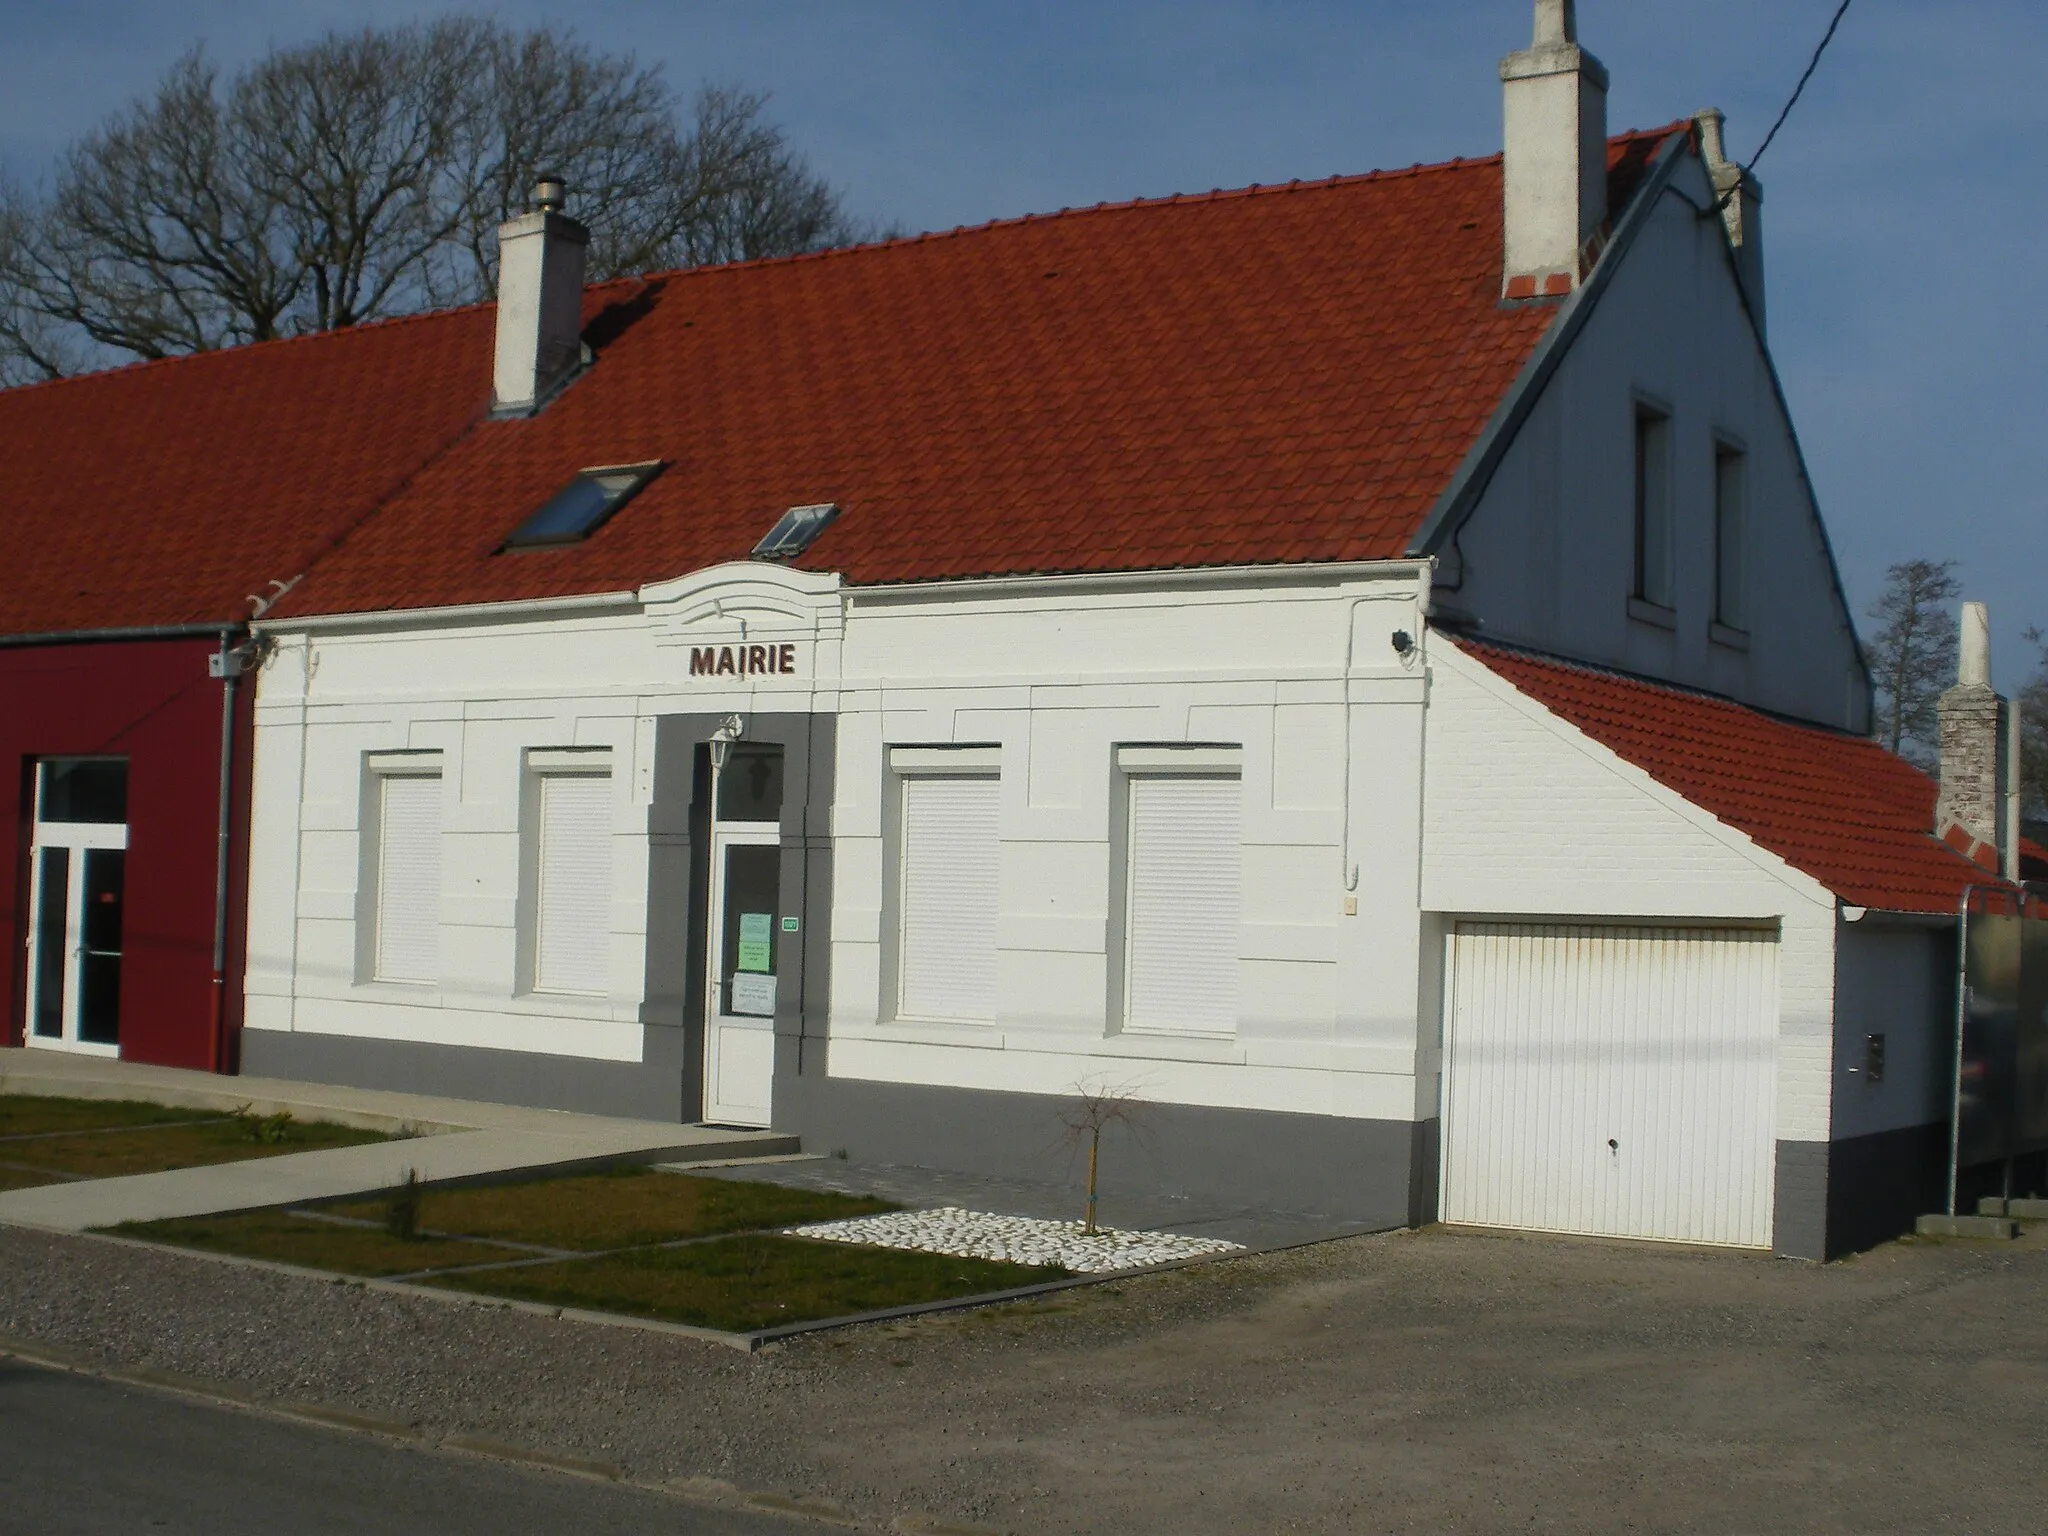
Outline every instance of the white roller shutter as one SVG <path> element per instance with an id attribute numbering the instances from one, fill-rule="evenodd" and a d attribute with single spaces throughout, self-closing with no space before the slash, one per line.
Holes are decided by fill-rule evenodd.
<path id="1" fill-rule="evenodd" d="M 438 774 L 378 774 L 379 795 L 374 978 L 383 982 L 430 983 L 439 980 L 438 949 L 441 884 L 441 779 Z"/>
<path id="2" fill-rule="evenodd" d="M 1758 1247 L 1771 1242 L 1777 1037 L 1777 942 L 1769 931 L 1547 924 L 1467 924 L 1455 932 L 1447 1012 L 1443 1137 L 1444 1219 L 1469 1224 Z"/>
<path id="3" fill-rule="evenodd" d="M 1124 1028 L 1134 1031 L 1216 1034 L 1234 1032 L 1237 1022 L 1241 860 L 1241 783 L 1237 777 L 1133 776 L 1129 781 L 1128 851 Z"/>
<path id="4" fill-rule="evenodd" d="M 534 986 L 537 991 L 598 994 L 608 991 L 611 899 L 611 780 L 607 774 L 544 774 L 539 782 L 539 842 L 536 854 L 537 885 Z"/>
<path id="5" fill-rule="evenodd" d="M 939 1020 L 982 1021 L 995 1019 L 996 987 L 1000 780 L 995 776 L 916 776 L 903 779 L 900 891 L 899 1010 L 903 1016 Z"/>

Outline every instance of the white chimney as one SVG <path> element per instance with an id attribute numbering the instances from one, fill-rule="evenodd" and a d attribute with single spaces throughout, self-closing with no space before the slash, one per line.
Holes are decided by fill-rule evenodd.
<path id="1" fill-rule="evenodd" d="M 2009 875 L 2017 870 L 2017 787 L 2013 748 L 2017 738 L 2018 712 L 1991 688 L 1988 610 L 1981 601 L 1962 604 L 1957 684 L 1939 698 L 1939 788 L 1935 816 L 1937 835 L 1947 837 L 1953 827 L 1977 845 L 1971 855 Z"/>
<path id="2" fill-rule="evenodd" d="M 1990 689 L 1990 644 L 1987 604 L 1972 601 L 1962 604 L 1960 624 L 1958 679 L 1959 687 Z"/>
<path id="3" fill-rule="evenodd" d="M 1765 314 L 1761 219 L 1762 190 L 1756 179 L 1726 157 L 1724 141 L 1724 114 L 1715 108 L 1695 115 L 1702 155 L 1710 175 L 1735 260 L 1738 278 L 1750 305 L 1760 333 L 1764 328 Z"/>
<path id="4" fill-rule="evenodd" d="M 499 226 L 499 270 L 493 409 L 506 415 L 531 411 L 582 363 L 581 308 L 588 230 L 563 212 L 565 187 L 559 179 L 544 176 L 535 185 L 533 210 Z"/>
<path id="5" fill-rule="evenodd" d="M 1532 47 L 1503 58 L 1505 260 L 1503 296 L 1515 299 L 1573 291 L 1589 269 L 1606 216 L 1606 69 L 1577 43 L 1574 0 L 1536 0 Z"/>

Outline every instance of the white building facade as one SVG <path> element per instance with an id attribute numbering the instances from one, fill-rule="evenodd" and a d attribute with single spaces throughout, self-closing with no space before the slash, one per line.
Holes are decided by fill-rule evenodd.
<path id="1" fill-rule="evenodd" d="M 1062 1120 L 1089 1093 L 1142 1099 L 1142 1132 L 1117 1149 L 1119 1176 L 1148 1189 L 1387 1226 L 1437 1219 L 1826 1254 L 1885 1222 L 1934 1122 L 1944 938 L 1924 914 L 1888 918 L 1730 811 L 1511 679 L 1487 644 L 1656 685 L 1664 709 L 1696 696 L 1806 739 L 1869 731 L 1869 682 L 1764 339 L 1756 189 L 1719 158 L 1718 118 L 1665 133 L 1611 222 L 1582 204 L 1607 158 L 1603 71 L 1577 48 L 1568 6 L 1539 5 L 1536 46 L 1504 67 L 1511 129 L 1572 135 L 1565 153 L 1507 156 L 1507 250 L 1502 305 L 1545 304 L 1549 325 L 1425 515 L 1385 558 L 1228 564 L 1134 556 L 1126 570 L 859 583 L 766 559 L 653 569 L 614 589 L 452 606 L 355 607 L 266 620 L 256 713 L 245 1070 L 589 1110 L 789 1129 L 813 1152 L 1041 1179 L 1073 1175 Z M 1890 1030 L 1898 1040 L 1883 1082 L 1859 1076 L 1857 1042 Z M 957 517 L 1005 532 L 965 486 Z"/>

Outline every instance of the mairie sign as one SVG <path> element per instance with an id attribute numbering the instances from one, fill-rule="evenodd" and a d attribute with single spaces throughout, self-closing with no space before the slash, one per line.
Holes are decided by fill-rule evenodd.
<path id="1" fill-rule="evenodd" d="M 754 644 L 692 647 L 689 671 L 691 676 L 794 674 L 796 646 L 792 643 Z"/>

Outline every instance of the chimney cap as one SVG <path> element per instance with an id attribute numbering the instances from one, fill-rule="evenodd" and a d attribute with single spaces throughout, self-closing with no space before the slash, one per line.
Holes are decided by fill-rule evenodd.
<path id="1" fill-rule="evenodd" d="M 1991 685 L 1990 644 L 1988 605 L 1978 601 L 1965 601 L 1961 607 L 1958 679 L 1959 686 L 1988 689 Z"/>
<path id="2" fill-rule="evenodd" d="M 1534 24 L 1532 48 L 1538 49 L 1574 44 L 1578 42 L 1574 0 L 1536 0 L 1534 11 Z"/>
<path id="3" fill-rule="evenodd" d="M 532 204 L 537 211 L 561 213 L 566 207 L 566 183 L 559 175 L 544 173 L 536 178 L 532 193 Z"/>

